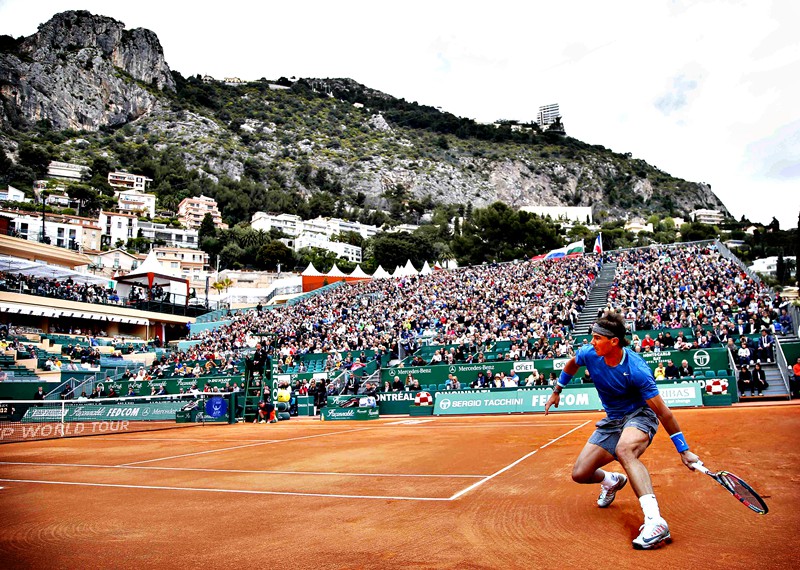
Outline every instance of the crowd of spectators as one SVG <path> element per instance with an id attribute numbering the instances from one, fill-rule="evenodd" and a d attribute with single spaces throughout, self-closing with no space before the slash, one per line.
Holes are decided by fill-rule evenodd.
<path id="1" fill-rule="evenodd" d="M 115 290 L 101 285 L 74 282 L 71 278 L 63 279 L 55 279 L 44 277 L 0 272 L 0 280 L 5 281 L 5 288 L 10 291 L 18 291 L 22 293 L 78 302 L 107 304 L 112 303 L 119 303 L 120 299 Z"/>
<path id="2" fill-rule="evenodd" d="M 713 342 L 709 334 L 704 334 L 703 325 L 710 325 L 713 334 L 721 342 L 726 342 L 725 335 L 758 334 L 763 328 L 774 334 L 791 328 L 791 320 L 787 312 L 779 310 L 783 301 L 778 294 L 773 299 L 766 287 L 751 278 L 732 261 L 722 257 L 713 245 L 663 246 L 611 253 L 608 257 L 618 264 L 614 283 L 609 293 L 609 306 L 623 311 L 627 320 L 634 323 L 636 331 L 658 330 L 664 328 L 690 328 L 699 332 L 695 336 L 698 343 Z"/>
<path id="3" fill-rule="evenodd" d="M 337 288 L 306 299 L 295 305 L 276 308 L 268 312 L 253 311 L 237 314 L 229 325 L 191 336 L 201 341 L 201 348 L 233 353 L 252 347 L 253 335 L 260 334 L 277 364 L 302 362 L 303 355 L 329 353 L 326 369 L 337 367 L 336 353 L 359 353 L 370 350 L 399 359 L 411 354 L 423 344 L 456 344 L 462 349 L 437 355 L 444 361 L 480 361 L 482 353 L 496 341 L 512 341 L 511 359 L 563 356 L 569 353 L 572 343 L 559 341 L 568 338 L 581 311 L 599 268 L 597 257 L 587 256 L 581 258 L 481 266 L 408 278 L 370 281 Z"/>

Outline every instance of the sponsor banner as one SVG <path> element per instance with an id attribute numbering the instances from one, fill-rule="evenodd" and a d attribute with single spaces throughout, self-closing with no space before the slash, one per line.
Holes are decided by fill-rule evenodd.
<path id="1" fill-rule="evenodd" d="M 324 421 L 345 421 L 350 420 L 361 421 L 379 419 L 379 412 L 377 408 L 323 408 L 321 418 Z"/>
<path id="2" fill-rule="evenodd" d="M 170 402 L 135 404 L 102 405 L 96 404 L 77 405 L 66 407 L 32 407 L 27 410 L 22 418 L 22 423 L 57 422 L 73 422 L 113 420 L 162 421 L 174 421 L 177 413 L 187 402 L 176 401 Z"/>
<path id="3" fill-rule="evenodd" d="M 682 361 L 687 360 L 688 364 L 691 365 L 695 372 L 710 370 L 716 371 L 730 368 L 729 363 L 727 349 L 723 348 L 710 348 L 697 350 L 679 351 L 676 350 L 653 353 L 641 353 L 641 355 L 650 367 L 654 370 L 661 361 L 666 367 L 671 359 L 675 366 L 680 367 Z"/>
<path id="4" fill-rule="evenodd" d="M 440 392 L 435 395 L 434 414 L 439 415 L 515 413 L 544 411 L 544 407 L 552 391 L 548 388 L 540 389 L 520 389 L 512 391 L 502 391 Z M 593 387 L 575 387 L 563 391 L 559 408 L 550 410 L 559 412 L 570 411 L 597 410 L 602 408 L 597 392 Z"/>
<path id="5" fill-rule="evenodd" d="M 434 415 L 456 415 L 543 412 L 546 403 L 552 392 L 551 388 L 541 388 L 537 389 L 524 388 L 513 391 L 509 390 L 442 392 L 436 392 L 434 404 Z M 551 412 L 560 412 L 602 410 L 602 404 L 595 388 L 589 385 L 568 387 L 562 392 L 559 408 L 551 408 Z M 670 383 L 657 386 L 663 398 L 669 407 L 683 407 L 702 406 L 702 388 L 700 382 L 694 383 Z"/>
<path id="6" fill-rule="evenodd" d="M 420 391 L 399 391 L 397 392 L 383 392 L 378 394 L 378 408 L 381 414 L 390 415 L 409 414 L 410 409 L 414 404 L 415 396 Z"/>
<path id="7" fill-rule="evenodd" d="M 703 405 L 702 395 L 703 393 L 703 388 L 700 382 L 663 384 L 658 385 L 658 390 L 664 401 L 670 408 L 699 406 Z"/>
<path id="8" fill-rule="evenodd" d="M 488 361 L 483 363 L 457 364 L 452 365 L 442 364 L 430 366 L 410 366 L 382 369 L 381 374 L 381 382 L 392 382 L 395 376 L 400 377 L 403 381 L 409 373 L 423 385 L 427 386 L 431 384 L 445 384 L 450 374 L 454 374 L 460 382 L 469 385 L 477 376 L 479 372 L 491 371 L 493 375 L 503 372 L 507 375 L 512 371 L 516 363 L 512 361 Z"/>

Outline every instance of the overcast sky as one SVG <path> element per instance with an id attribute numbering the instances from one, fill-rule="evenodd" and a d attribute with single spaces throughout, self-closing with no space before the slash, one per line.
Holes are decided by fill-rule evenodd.
<path id="1" fill-rule="evenodd" d="M 675 176 L 709 184 L 734 215 L 767 224 L 775 215 L 783 228 L 797 225 L 800 203 L 800 2 L 789 0 L 672 1 L 664 0 L 527 2 L 499 0 L 479 3 L 409 0 L 386 7 L 380 2 L 345 0 L 187 2 L 92 0 L 0 0 L 0 34 L 27 36 L 57 12 L 78 8 L 120 19 L 128 28 L 145 27 L 158 34 L 169 66 L 185 76 L 199 74 L 247 79 L 290 77 L 347 77 L 392 95 L 486 122 L 498 119 L 534 120 L 540 104 L 559 103 L 567 134 L 591 144 L 601 144 L 617 152 L 627 152 Z"/>

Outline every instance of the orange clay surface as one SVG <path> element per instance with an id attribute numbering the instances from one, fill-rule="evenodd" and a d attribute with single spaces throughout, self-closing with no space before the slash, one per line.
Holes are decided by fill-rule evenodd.
<path id="1" fill-rule="evenodd" d="M 0 445 L 0 568 L 312 568 L 316 570 L 331 568 L 603 568 L 797 568 L 800 519 L 800 405 L 674 410 L 691 446 L 711 469 L 726 469 L 740 475 L 765 497 L 771 512 L 763 517 L 748 510 L 708 477 L 686 470 L 662 429 L 643 458 L 651 474 L 661 510 L 671 528 L 673 543 L 653 551 L 634 551 L 630 545 L 643 519 L 638 502 L 629 484 L 608 510 L 595 507 L 599 487 L 574 484 L 570 477 L 572 465 L 601 413 L 429 418 L 388 418 L 367 422 L 324 422 L 300 418 L 272 425 L 200 426 L 163 431 Z"/>

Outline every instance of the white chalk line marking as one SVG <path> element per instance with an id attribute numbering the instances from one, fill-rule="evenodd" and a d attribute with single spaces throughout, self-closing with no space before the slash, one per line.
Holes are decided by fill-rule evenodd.
<path id="1" fill-rule="evenodd" d="M 0 479 L 0 482 L 25 483 L 35 484 L 58 485 L 137 489 L 142 490 L 161 490 L 218 493 L 262 495 L 275 495 L 332 498 L 387 500 L 428 501 L 448 501 L 452 499 L 445 497 L 419 497 L 397 496 L 359 495 L 292 492 L 231 489 L 181 487 L 136 485 L 96 483 L 18 479 Z"/>
<path id="2" fill-rule="evenodd" d="M 462 490 L 450 497 L 450 500 L 455 500 L 462 496 L 468 492 L 473 490 L 501 474 L 507 471 L 546 447 L 590 423 L 591 420 L 589 420 L 541 446 L 535 450 L 527 454 L 492 474 Z"/>
<path id="3" fill-rule="evenodd" d="M 260 442 L 230 447 L 203 451 L 146 460 L 126 463 L 117 466 L 130 466 L 159 461 L 195 456 L 232 450 L 284 442 L 336 435 L 344 433 L 352 433 L 372 429 L 371 427 L 362 428 L 356 429 L 303 436 L 278 440 L 273 440 L 265 442 Z"/>
<path id="4" fill-rule="evenodd" d="M 221 469 L 211 468 L 194 468 L 124 465 L 76 464 L 64 463 L 20 462 L 0 461 L 0 465 L 48 467 L 69 467 L 95 469 L 124 469 L 187 472 L 204 472 L 213 473 L 283 475 L 306 475 L 360 477 L 375 477 L 432 478 L 474 478 L 478 479 L 486 477 L 485 475 L 459 474 L 412 474 L 390 473 L 369 473 L 298 471 L 270 470 Z"/>

